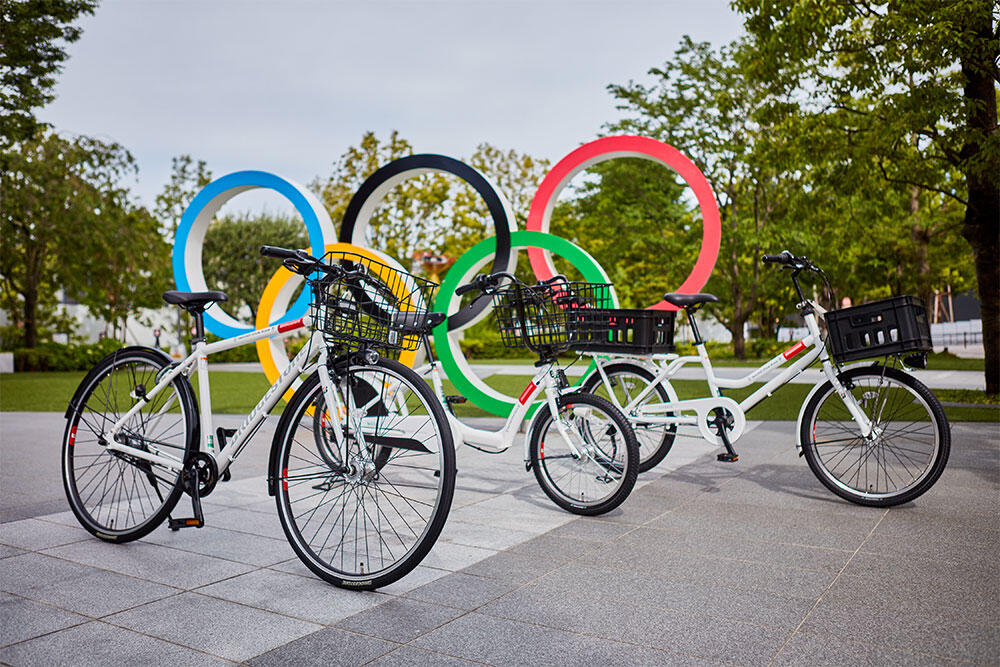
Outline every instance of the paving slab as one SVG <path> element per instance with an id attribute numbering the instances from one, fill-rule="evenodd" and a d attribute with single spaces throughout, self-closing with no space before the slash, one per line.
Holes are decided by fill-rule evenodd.
<path id="1" fill-rule="evenodd" d="M 83 530 L 62 500 L 57 466 L 34 483 L 56 490 L 47 498 L 19 500 L 0 526 L 0 662 L 15 665 L 105 663 L 422 665 L 655 664 L 942 664 L 950 661 L 994 665 L 1000 644 L 1000 431 L 995 424 L 953 424 L 953 457 L 937 486 L 916 501 L 890 509 L 858 507 L 829 494 L 795 452 L 793 422 L 753 422 L 739 445 L 739 464 L 715 462 L 713 447 L 682 433 L 665 462 L 641 478 L 624 506 L 601 517 L 578 517 L 555 508 L 524 469 L 519 446 L 497 456 L 460 448 L 456 502 L 441 537 L 424 562 L 403 579 L 373 594 L 341 590 L 315 578 L 288 547 L 260 468 L 220 486 L 205 500 L 207 528 L 173 533 L 163 527 L 135 544 L 107 545 Z M 31 435 L 30 423 L 16 432 Z"/>

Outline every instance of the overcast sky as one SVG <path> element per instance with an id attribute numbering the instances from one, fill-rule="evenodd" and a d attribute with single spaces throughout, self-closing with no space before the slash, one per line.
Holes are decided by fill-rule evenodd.
<path id="1" fill-rule="evenodd" d="M 216 177 L 242 169 L 262 169 L 304 183 L 329 174 L 333 163 L 369 129 L 384 139 L 394 128 L 419 151 L 468 158 L 482 141 L 556 162 L 580 144 L 597 137 L 604 124 L 620 118 L 606 85 L 647 80 L 647 70 L 670 59 L 684 34 L 721 46 L 741 34 L 741 21 L 724 0 L 103 0 L 94 16 L 82 20 L 82 39 L 69 47 L 70 58 L 56 85 L 57 99 L 38 114 L 60 131 L 118 140 L 135 155 L 141 169 L 135 193 L 149 207 L 169 177 L 171 157 L 185 153 L 206 161 Z M 284 208 L 279 199 L 244 193 L 226 209 Z"/>

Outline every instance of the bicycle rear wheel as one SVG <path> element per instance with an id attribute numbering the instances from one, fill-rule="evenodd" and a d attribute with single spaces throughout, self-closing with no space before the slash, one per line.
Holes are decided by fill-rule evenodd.
<path id="1" fill-rule="evenodd" d="M 410 369 L 392 360 L 382 359 L 373 364 L 351 366 L 341 377 L 331 378 L 348 414 L 342 414 L 326 403 L 318 374 L 313 374 L 296 393 L 281 417 L 272 449 L 271 470 L 280 521 L 295 552 L 311 571 L 331 584 L 347 588 L 370 590 L 392 583 L 411 571 L 427 554 L 438 537 L 451 507 L 455 478 L 455 456 L 451 430 L 441 406 L 425 382 Z M 339 437 L 346 437 L 346 457 L 342 456 Z"/>
<path id="2" fill-rule="evenodd" d="M 169 515 L 183 492 L 180 472 L 106 448 L 106 431 L 138 402 L 144 400 L 157 383 L 157 375 L 173 361 L 161 352 L 149 348 L 131 347 L 115 352 L 98 363 L 82 381 L 67 411 L 67 425 L 63 440 L 62 457 L 63 484 L 71 509 L 85 529 L 101 539 L 121 543 L 141 538 L 153 530 Z M 120 437 L 132 447 L 173 459 L 180 465 L 198 449 L 199 423 L 194 395 L 188 380 L 181 375 L 142 406 L 120 431 Z"/>
<path id="3" fill-rule="evenodd" d="M 675 440 L 677 428 L 676 424 L 653 423 L 631 415 L 626 414 L 635 432 L 639 447 L 640 458 L 639 471 L 646 472 L 660 463 L 670 451 Z M 655 375 L 647 369 L 637 364 L 622 361 L 607 365 L 604 370 L 615 398 L 614 404 L 623 408 L 642 393 L 655 379 Z M 593 372 L 581 386 L 581 391 L 605 398 L 609 398 L 609 390 L 599 372 Z M 662 384 L 657 384 L 645 399 L 640 407 L 660 403 L 668 403 L 671 399 Z M 663 413 L 657 416 L 665 416 L 670 413 Z"/>
<path id="4" fill-rule="evenodd" d="M 596 515 L 605 513 L 619 506 L 628 496 L 635 484 L 639 470 L 639 452 L 635 434 L 628 421 L 608 400 L 591 394 L 573 393 L 557 398 L 558 415 L 553 417 L 547 405 L 540 408 L 543 412 L 535 419 L 529 442 L 530 461 L 537 481 L 548 497 L 560 507 L 575 514 Z M 572 449 L 557 426 L 556 419 L 560 419 L 577 452 Z"/>
<path id="5" fill-rule="evenodd" d="M 885 507 L 907 502 L 926 492 L 942 474 L 950 452 L 950 427 L 939 401 L 927 387 L 910 375 L 892 368 L 871 366 L 850 369 L 841 376 L 842 381 L 874 426 L 873 434 L 863 435 L 830 382 L 824 383 L 806 406 L 801 425 L 800 442 L 810 468 L 821 482 L 838 496 L 862 505 Z"/>

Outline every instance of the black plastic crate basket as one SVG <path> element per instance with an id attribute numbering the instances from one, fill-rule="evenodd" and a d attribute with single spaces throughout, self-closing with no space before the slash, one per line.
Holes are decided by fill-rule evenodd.
<path id="1" fill-rule="evenodd" d="M 581 351 L 647 355 L 674 352 L 674 339 L 675 312 L 663 310 L 629 309 L 598 309 L 593 311 L 581 314 L 578 329 L 579 337 L 573 348 Z"/>
<path id="2" fill-rule="evenodd" d="M 900 353 L 932 350 L 932 342 L 926 307 L 920 299 L 912 296 L 899 296 L 857 306 L 827 312 L 825 316 L 829 334 L 828 338 L 833 358 L 840 363 Z"/>
<path id="3" fill-rule="evenodd" d="M 437 285 L 429 280 L 404 272 L 359 254 L 347 252 L 331 252 L 324 256 L 324 263 L 340 266 L 348 272 L 337 278 L 325 277 L 313 282 L 313 313 L 316 329 L 322 332 L 327 345 L 339 349 L 355 349 L 361 347 L 369 347 L 387 350 L 414 350 L 419 344 L 419 336 L 403 334 L 403 325 L 408 322 L 418 321 L 430 311 Z"/>
<path id="4" fill-rule="evenodd" d="M 516 348 L 526 347 L 533 350 L 557 351 L 574 347 L 580 337 L 581 325 L 591 313 L 610 302 L 610 284 L 577 282 L 560 282 L 553 284 L 543 284 L 528 286 L 516 283 L 496 292 L 493 297 L 494 317 L 502 343 L 507 347 Z"/>

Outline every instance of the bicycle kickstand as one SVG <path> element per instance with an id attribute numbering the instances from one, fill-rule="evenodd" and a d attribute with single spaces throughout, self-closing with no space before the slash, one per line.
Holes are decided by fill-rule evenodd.
<path id="1" fill-rule="evenodd" d="M 173 531 L 177 531 L 186 527 L 195 527 L 200 528 L 204 526 L 204 517 L 200 498 L 201 492 L 200 488 L 201 484 L 199 469 L 190 461 L 189 464 L 184 466 L 182 473 L 185 488 L 191 496 L 194 516 L 195 517 L 176 519 L 169 517 L 168 522 L 168 526 Z"/>
<path id="2" fill-rule="evenodd" d="M 718 407 L 714 411 L 715 417 L 714 422 L 720 438 L 727 452 L 717 454 L 717 460 L 721 462 L 737 462 L 739 457 L 728 438 L 728 426 L 724 410 Z"/>

